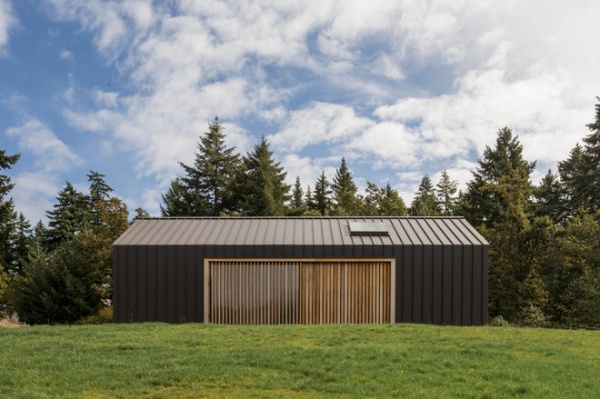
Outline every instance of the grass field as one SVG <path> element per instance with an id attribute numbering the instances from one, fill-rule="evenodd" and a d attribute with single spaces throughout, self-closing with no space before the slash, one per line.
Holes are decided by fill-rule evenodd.
<path id="1" fill-rule="evenodd" d="M 15 329 L 0 329 L 0 398 L 117 398 L 288 397 L 292 398 L 397 397 L 482 397 L 583 398 L 600 396 L 600 332 L 518 328 L 470 327 L 443 327 L 419 325 L 231 326 L 203 325 L 136 324 L 132 325 L 69 326 L 45 326 Z"/>

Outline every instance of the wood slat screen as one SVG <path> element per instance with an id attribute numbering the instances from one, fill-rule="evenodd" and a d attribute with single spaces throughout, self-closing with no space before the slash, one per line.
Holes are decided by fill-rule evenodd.
<path id="1" fill-rule="evenodd" d="M 393 278 L 392 261 L 237 261 L 210 261 L 207 265 L 209 312 L 208 321 L 219 324 L 313 324 L 336 323 L 388 323 L 393 321 Z"/>

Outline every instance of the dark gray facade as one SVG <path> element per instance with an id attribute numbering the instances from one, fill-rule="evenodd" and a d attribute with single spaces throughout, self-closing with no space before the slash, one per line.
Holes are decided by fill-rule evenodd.
<path id="1" fill-rule="evenodd" d="M 204 259 L 395 259 L 395 322 L 465 325 L 481 325 L 487 323 L 488 281 L 488 243 L 463 218 L 447 217 L 352 217 L 342 218 L 327 217 L 323 218 L 150 218 L 137 220 L 113 245 L 114 322 L 135 322 L 158 321 L 174 323 L 204 321 Z M 351 234 L 349 226 L 350 222 L 366 222 L 383 223 L 389 234 Z"/>

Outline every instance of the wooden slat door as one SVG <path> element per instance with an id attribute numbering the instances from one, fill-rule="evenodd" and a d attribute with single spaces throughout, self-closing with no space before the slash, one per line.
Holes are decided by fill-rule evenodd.
<path id="1" fill-rule="evenodd" d="M 266 260 L 248 261 L 232 260 L 226 261 L 208 261 L 206 271 L 208 295 L 205 299 L 209 301 L 205 309 L 209 312 L 208 321 L 219 324 L 293 324 L 360 323 L 386 323 L 393 322 L 394 271 L 393 262 L 388 260 L 376 261 L 308 261 Z"/>

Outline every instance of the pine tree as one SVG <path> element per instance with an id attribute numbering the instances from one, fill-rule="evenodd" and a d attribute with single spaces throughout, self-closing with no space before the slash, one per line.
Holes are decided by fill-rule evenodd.
<path id="1" fill-rule="evenodd" d="M 226 148 L 225 143 L 225 137 L 222 126 L 219 122 L 218 117 L 215 117 L 214 122 L 209 124 L 209 130 L 201 137 L 193 167 L 180 162 L 181 166 L 187 174 L 181 178 L 181 182 L 187 191 L 187 201 L 191 201 L 190 206 L 192 214 L 180 214 L 176 216 L 219 216 L 223 214 L 230 214 L 232 205 L 230 195 L 235 176 L 240 163 L 240 156 L 234 153 L 235 148 Z"/>
<path id="2" fill-rule="evenodd" d="M 7 272 L 13 272 L 20 268 L 19 263 L 19 256 L 17 252 L 18 226 L 19 221 L 17 213 L 15 210 L 13 198 L 7 197 L 14 186 L 9 176 L 0 173 L 0 266 Z M 0 150 L 0 171 L 10 169 L 16 164 L 20 157 L 19 153 L 11 156 L 6 155 L 5 151 Z"/>
<path id="3" fill-rule="evenodd" d="M 508 205 L 505 200 L 499 197 L 497 193 L 489 190 L 481 190 L 485 185 L 499 182 L 502 177 L 515 172 L 521 177 L 529 179 L 531 173 L 535 168 L 536 162 L 528 162 L 522 157 L 523 148 L 518 140 L 518 136 L 513 137 L 511 128 L 505 127 L 498 131 L 495 148 L 486 147 L 482 159 L 478 160 L 478 168 L 473 172 L 473 179 L 467 185 L 467 190 L 462 198 L 461 205 L 458 213 L 464 215 L 471 225 L 491 227 L 494 221 L 497 221 Z"/>
<path id="4" fill-rule="evenodd" d="M 39 247 L 33 251 L 31 259 L 25 264 L 23 275 L 16 278 L 9 288 L 9 294 L 13 307 L 19 315 L 20 319 L 30 324 L 61 323 L 72 323 L 84 317 L 94 314 L 101 304 L 101 297 L 97 287 L 100 282 L 98 277 L 87 258 L 87 252 L 77 239 L 60 243 L 50 255 Z"/>
<path id="5" fill-rule="evenodd" d="M 306 212 L 307 208 L 306 204 L 304 200 L 304 195 L 301 184 L 300 178 L 297 176 L 294 186 L 292 190 L 292 195 L 290 203 L 290 208 L 288 212 L 288 216 L 301 216 Z"/>
<path id="6" fill-rule="evenodd" d="M 332 192 L 330 186 L 330 184 L 325 175 L 323 170 L 320 176 L 315 184 L 315 188 L 314 199 L 315 209 L 321 216 L 325 216 L 329 215 L 332 210 L 332 203 L 331 196 Z"/>
<path id="7" fill-rule="evenodd" d="M 342 158 L 340 168 L 337 169 L 331 186 L 333 197 L 333 214 L 337 216 L 344 216 L 359 215 L 361 212 L 361 199 L 357 197 L 357 187 L 353 180 L 351 173 L 346 164 L 345 158 Z"/>
<path id="8" fill-rule="evenodd" d="M 587 166 L 583 147 L 578 142 L 570 152 L 568 159 L 558 163 L 558 169 L 562 185 L 566 196 L 565 205 L 569 216 L 574 215 L 578 209 L 589 209 L 591 205 L 590 198 L 592 195 L 592 187 L 588 185 Z"/>
<path id="9" fill-rule="evenodd" d="M 523 175 L 523 170 L 509 168 L 508 173 L 500 178 L 498 182 L 487 183 L 481 188 L 484 193 L 491 192 L 506 205 L 499 216 L 494 222 L 492 228 L 482 227 L 482 233 L 490 243 L 489 290 L 489 312 L 492 317 L 501 315 L 508 321 L 523 324 L 528 324 L 532 313 L 539 314 L 541 318 L 545 317 L 544 312 L 548 299 L 546 288 L 541 278 L 535 255 L 541 249 L 533 244 L 537 241 L 532 239 L 532 231 L 527 210 L 532 188 L 528 176 Z"/>
<path id="10" fill-rule="evenodd" d="M 571 151 L 569 158 L 566 161 L 560 162 L 558 167 L 561 180 L 565 187 L 568 197 L 568 209 L 571 216 L 580 208 L 590 210 L 596 208 L 600 208 L 600 101 L 595 107 L 595 121 L 587 125 L 591 133 L 583 139 L 584 144 L 583 148 L 579 143 Z"/>
<path id="11" fill-rule="evenodd" d="M 404 202 L 396 190 L 393 189 L 388 182 L 385 188 L 379 188 L 373 183 L 367 181 L 367 194 L 364 199 L 363 202 L 362 212 L 364 216 L 406 216 L 408 212 Z"/>
<path id="12" fill-rule="evenodd" d="M 97 210 L 99 204 L 106 201 L 110 198 L 110 194 L 113 190 L 104 180 L 105 175 L 95 171 L 91 171 L 87 174 L 89 185 L 89 197 L 88 195 L 90 213 L 91 217 L 91 223 L 96 226 L 99 222 Z"/>
<path id="13" fill-rule="evenodd" d="M 183 182 L 181 177 L 177 176 L 171 183 L 168 192 L 161 194 L 164 205 L 162 203 L 160 206 L 162 216 L 168 217 L 187 216 L 206 213 L 205 211 L 199 212 L 198 205 L 194 208 L 193 201 L 185 183 Z"/>
<path id="14" fill-rule="evenodd" d="M 440 180 L 437 185 L 436 194 L 437 200 L 442 216 L 452 216 L 457 203 L 457 199 L 456 195 L 458 190 L 457 187 L 457 182 L 451 180 L 446 170 L 443 170 Z"/>
<path id="15" fill-rule="evenodd" d="M 545 176 L 542 179 L 539 186 L 535 187 L 533 191 L 533 196 L 535 201 L 532 205 L 532 211 L 535 217 L 540 217 L 547 216 L 551 218 L 554 223 L 562 223 L 565 219 L 567 211 L 565 201 L 565 195 L 563 187 L 560 182 L 559 177 L 549 169 Z"/>
<path id="16" fill-rule="evenodd" d="M 442 214 L 438 205 L 433 185 L 428 175 L 425 175 L 422 179 L 414 198 L 411 204 L 410 211 L 409 210 L 411 216 L 438 216 Z"/>
<path id="17" fill-rule="evenodd" d="M 76 190 L 70 182 L 67 182 L 65 188 L 58 194 L 57 203 L 53 205 L 54 210 L 46 212 L 49 222 L 48 221 L 47 239 L 46 244 L 48 248 L 55 248 L 61 243 L 69 240 L 89 227 L 88 225 L 91 218 L 91 214 L 89 204 L 89 198 L 82 193 Z"/>
<path id="18" fill-rule="evenodd" d="M 285 183 L 286 174 L 280 164 L 273 159 L 273 154 L 269 149 L 269 145 L 265 137 L 263 137 L 260 144 L 255 145 L 253 152 L 246 155 L 243 159 L 243 168 L 238 171 L 236 194 L 237 194 L 242 214 L 249 216 L 283 216 L 286 212 L 285 202 L 289 199 L 289 194 L 290 186 Z"/>

